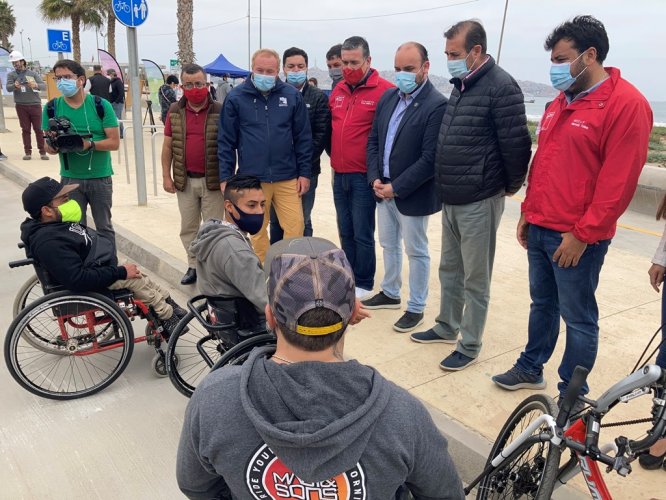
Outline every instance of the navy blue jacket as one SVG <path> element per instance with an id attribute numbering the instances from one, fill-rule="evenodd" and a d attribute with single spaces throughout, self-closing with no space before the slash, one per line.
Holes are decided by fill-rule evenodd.
<path id="1" fill-rule="evenodd" d="M 409 216 L 422 216 L 434 214 L 441 209 L 441 203 L 438 199 L 434 179 L 434 164 L 438 135 L 444 113 L 446 109 L 447 100 L 440 92 L 436 90 L 430 81 L 426 81 L 423 88 L 408 107 L 399 124 L 389 157 L 389 171 L 391 182 L 395 195 L 395 204 L 401 214 Z M 400 98 L 398 88 L 393 88 L 386 91 L 378 103 L 367 147 L 367 177 L 370 184 L 383 177 L 384 152 L 390 120 Z"/>
<path id="2" fill-rule="evenodd" d="M 224 182 L 236 172 L 236 157 L 238 157 L 238 173 L 257 176 L 262 182 L 274 182 L 294 179 L 298 177 L 311 177 L 312 159 L 312 136 L 307 110 L 300 91 L 278 79 L 275 86 L 266 97 L 257 90 L 249 77 L 244 83 L 235 87 L 226 97 L 220 117 L 220 124 L 218 132 L 219 181 Z"/>

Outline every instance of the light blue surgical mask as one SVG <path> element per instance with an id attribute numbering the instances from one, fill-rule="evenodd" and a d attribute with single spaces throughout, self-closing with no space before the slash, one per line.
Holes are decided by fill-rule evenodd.
<path id="1" fill-rule="evenodd" d="M 469 69 L 467 67 L 467 58 L 469 57 L 469 53 L 465 58 L 461 59 L 453 60 L 447 60 L 447 67 L 449 72 L 453 78 L 457 78 L 461 79 L 465 77 L 469 73 Z"/>
<path id="2" fill-rule="evenodd" d="M 256 88 L 261 92 L 268 92 L 275 86 L 276 82 L 276 76 L 267 75 L 253 74 L 252 80 Z"/>
<path id="3" fill-rule="evenodd" d="M 66 97 L 73 97 L 79 90 L 77 85 L 76 80 L 72 80 L 63 78 L 57 82 L 57 87 L 60 92 Z"/>
<path id="4" fill-rule="evenodd" d="M 296 86 L 301 86 L 305 81 L 307 77 L 307 73 L 304 71 L 299 71 L 297 72 L 291 72 L 287 73 L 286 81 L 290 84 Z"/>
<path id="5" fill-rule="evenodd" d="M 559 63 L 554 63 L 551 65 L 550 74 L 551 83 L 554 88 L 561 91 L 565 91 L 569 89 L 577 79 L 587 68 L 587 66 L 579 73 L 575 77 L 571 75 L 571 64 L 581 57 L 584 54 L 582 53 L 571 62 Z"/>
<path id="6" fill-rule="evenodd" d="M 419 85 L 416 80 L 417 73 L 414 73 L 405 71 L 397 72 L 395 76 L 396 84 L 400 91 L 406 94 L 410 94 L 416 90 Z"/>

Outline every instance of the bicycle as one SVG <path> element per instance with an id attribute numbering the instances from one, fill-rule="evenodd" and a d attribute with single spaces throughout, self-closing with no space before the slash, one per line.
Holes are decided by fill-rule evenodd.
<path id="1" fill-rule="evenodd" d="M 67 49 L 67 45 L 65 42 L 61 41 L 56 41 L 52 43 L 52 50 L 60 51 L 64 51 Z"/>
<path id="2" fill-rule="evenodd" d="M 118 11 L 125 11 L 123 12 L 128 13 L 132 10 L 128 2 L 123 1 L 119 1 L 114 4 L 114 9 Z"/>
<path id="3" fill-rule="evenodd" d="M 170 336 L 166 351 L 166 370 L 173 385 L 183 395 L 190 397 L 203 378 L 215 367 L 230 364 L 242 364 L 247 358 L 254 347 L 276 344 L 273 333 L 268 333 L 263 322 L 243 321 L 242 317 L 253 316 L 254 307 L 244 299 L 227 299 L 215 298 L 199 295 L 188 300 L 187 307 L 189 311 L 181 320 Z M 244 302 L 249 311 L 246 315 L 241 312 Z"/>
<path id="4" fill-rule="evenodd" d="M 625 478 L 631 471 L 631 462 L 644 453 L 659 439 L 666 436 L 666 371 L 656 365 L 645 365 L 611 387 L 595 401 L 579 395 L 588 373 L 585 368 L 577 366 L 558 408 L 553 399 L 544 394 L 530 396 L 518 405 L 504 425 L 494 443 L 484 470 L 464 489 L 467 496 L 478 484 L 477 499 L 521 498 L 548 499 L 553 492 L 581 472 L 593 498 L 603 500 L 612 498 L 599 467 L 599 462 L 607 466 L 606 472 L 614 471 Z M 651 418 L 603 425 L 601 421 L 619 402 L 626 402 L 650 393 L 654 394 Z M 632 440 L 620 435 L 613 443 L 599 448 L 599 428 L 618 425 L 637 424 L 651 422 L 652 426 L 644 439 Z M 560 467 L 560 456 L 565 449 L 571 450 L 571 457 Z M 590 408 L 571 413 L 578 401 Z"/>

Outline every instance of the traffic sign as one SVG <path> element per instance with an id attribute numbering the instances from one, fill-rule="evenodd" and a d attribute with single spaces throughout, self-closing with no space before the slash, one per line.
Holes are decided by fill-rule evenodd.
<path id="1" fill-rule="evenodd" d="M 147 0 L 111 0 L 112 2 L 114 13 L 119 22 L 128 27 L 138 27 L 146 21 L 148 14 Z"/>
<path id="2" fill-rule="evenodd" d="M 70 31 L 63 30 L 59 30 L 47 29 L 48 50 L 56 52 L 72 52 L 71 45 L 71 36 Z"/>

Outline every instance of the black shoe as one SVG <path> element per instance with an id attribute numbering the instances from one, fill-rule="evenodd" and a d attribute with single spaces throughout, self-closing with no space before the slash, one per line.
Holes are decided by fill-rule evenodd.
<path id="1" fill-rule="evenodd" d="M 160 320 L 163 331 L 163 336 L 167 341 L 173 332 L 178 324 L 180 320 L 174 313 L 170 318 L 166 319 L 162 319 Z"/>
<path id="2" fill-rule="evenodd" d="M 661 468 L 662 466 L 666 467 L 666 452 L 659 456 L 655 456 L 648 453 L 639 457 L 639 463 L 641 467 L 647 470 L 655 470 Z"/>
<path id="3" fill-rule="evenodd" d="M 423 323 L 424 314 L 406 311 L 400 319 L 393 325 L 393 329 L 398 332 L 404 333 L 412 331 L 415 328 Z"/>
<path id="4" fill-rule="evenodd" d="M 166 299 L 166 303 L 172 306 L 173 312 L 179 319 L 182 318 L 187 315 L 187 311 L 176 303 L 171 296 Z"/>
<path id="5" fill-rule="evenodd" d="M 196 268 L 188 268 L 187 272 L 185 274 L 181 280 L 181 284 L 184 285 L 188 285 L 196 283 L 197 277 Z"/>
<path id="6" fill-rule="evenodd" d="M 396 299 L 386 296 L 382 290 L 379 293 L 365 300 L 360 301 L 365 309 L 399 309 L 401 303 L 400 299 Z"/>

